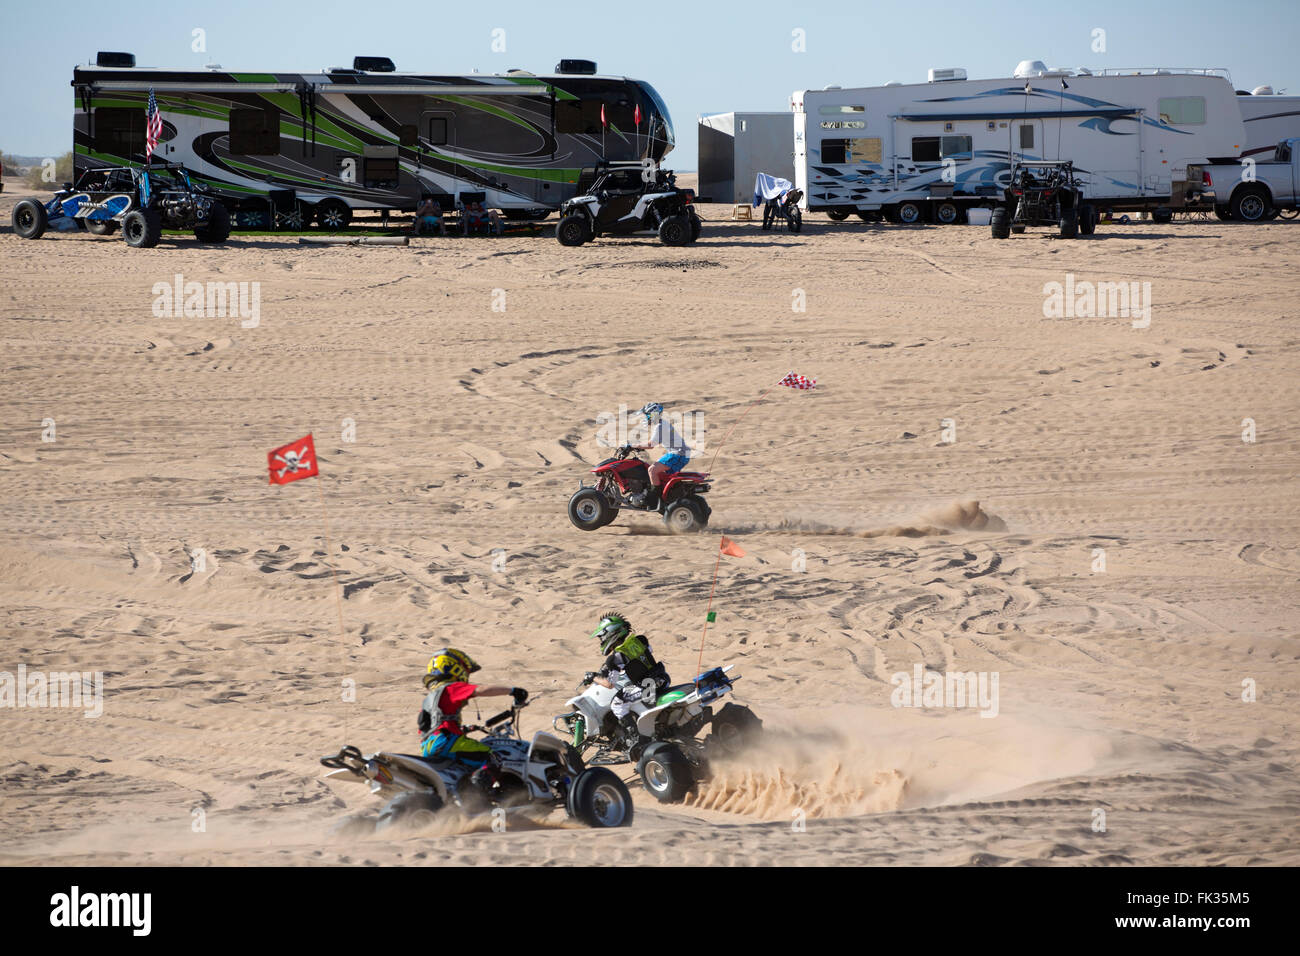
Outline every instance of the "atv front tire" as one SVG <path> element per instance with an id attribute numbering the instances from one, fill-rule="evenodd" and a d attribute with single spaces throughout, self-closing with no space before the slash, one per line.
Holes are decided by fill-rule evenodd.
<path id="1" fill-rule="evenodd" d="M 557 225 L 556 238 L 562 245 L 572 247 L 580 246 L 592 239 L 590 226 L 586 216 L 579 213 L 575 213 L 564 216 Z"/>
<path id="2" fill-rule="evenodd" d="M 663 741 L 650 744 L 636 766 L 645 789 L 661 803 L 673 803 L 681 801 L 695 784 L 692 767 L 678 747 L 670 742 Z"/>
<path id="3" fill-rule="evenodd" d="M 702 530 L 704 523 L 701 514 L 689 499 L 683 498 L 675 501 L 668 505 L 664 512 L 664 522 L 672 533 L 677 534 L 689 533 Z"/>
<path id="4" fill-rule="evenodd" d="M 665 218 L 660 224 L 658 234 L 661 242 L 668 246 L 684 246 L 690 242 L 691 226 L 685 215 L 673 215 Z"/>
<path id="5" fill-rule="evenodd" d="M 32 199 L 23 199 L 15 205 L 12 214 L 12 227 L 15 234 L 24 239 L 39 239 L 44 233 L 48 225 L 48 218 L 44 205 Z"/>
<path id="6" fill-rule="evenodd" d="M 122 223 L 124 240 L 133 248 L 151 248 L 157 245 L 161 237 L 161 219 L 159 213 L 153 210 L 136 210 L 126 216 Z"/>
<path id="7" fill-rule="evenodd" d="M 570 788 L 565 808 L 569 815 L 592 827 L 599 828 L 611 828 L 631 825 L 633 818 L 633 806 L 630 794 L 625 784 L 609 769 L 602 767 L 591 767 L 579 773 Z"/>
<path id="8" fill-rule="evenodd" d="M 595 488 L 584 488 L 575 493 L 569 500 L 568 515 L 573 525 L 581 530 L 588 531 L 596 530 L 613 520 L 617 513 L 610 506 L 604 494 Z"/>

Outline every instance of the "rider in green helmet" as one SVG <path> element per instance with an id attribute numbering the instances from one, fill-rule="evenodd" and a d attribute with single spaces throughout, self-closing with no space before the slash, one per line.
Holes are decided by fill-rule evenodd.
<path id="1" fill-rule="evenodd" d="M 626 617 L 619 613 L 611 612 L 603 615 L 591 636 L 599 642 L 601 651 L 606 657 L 603 667 L 589 676 L 593 683 L 619 690 L 611 704 L 611 711 L 620 723 L 626 748 L 633 759 L 637 759 L 646 742 L 636 726 L 636 715 L 631 712 L 631 704 L 648 696 L 654 700 L 671 682 L 663 665 L 655 660 L 646 635 L 636 635 Z"/>

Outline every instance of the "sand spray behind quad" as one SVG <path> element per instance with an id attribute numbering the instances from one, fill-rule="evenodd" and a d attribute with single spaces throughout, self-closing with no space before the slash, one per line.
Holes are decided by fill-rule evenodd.
<path id="1" fill-rule="evenodd" d="M 800 729 L 797 719 L 775 728 L 769 720 L 760 740 L 742 754 L 712 763 L 713 776 L 687 798 L 690 806 L 766 820 L 790 821 L 799 810 L 808 819 L 845 817 L 980 800 L 1043 781 L 1089 773 L 1114 753 L 1111 739 L 1101 733 L 1053 726 L 1043 719 L 981 718 L 974 712 L 943 717 L 844 711 L 833 724 Z"/>
<path id="2" fill-rule="evenodd" d="M 726 528 L 729 534 L 773 532 L 796 532 L 806 534 L 852 537 L 868 539 L 891 537 L 918 538 L 940 536 L 963 531 L 990 532 L 1002 532 L 1007 530 L 1007 524 L 1000 517 L 986 513 L 976 499 L 962 499 L 926 509 L 914 517 L 891 524 L 873 528 L 855 528 L 836 523 L 819 521 L 807 518 L 786 518 L 769 522 L 750 522 Z"/>

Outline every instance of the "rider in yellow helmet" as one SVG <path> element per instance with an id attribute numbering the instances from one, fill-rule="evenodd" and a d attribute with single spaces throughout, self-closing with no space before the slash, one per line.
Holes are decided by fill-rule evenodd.
<path id="1" fill-rule="evenodd" d="M 460 711 L 469 700 L 477 697 L 512 696 L 517 705 L 524 703 L 528 695 L 525 689 L 500 686 L 484 686 L 468 683 L 469 676 L 481 668 L 466 653 L 453 648 L 444 648 L 431 657 L 423 681 L 427 693 L 419 713 L 418 724 L 421 734 L 421 755 L 427 758 L 452 759 L 478 768 L 474 775 L 474 782 L 485 790 L 490 790 L 494 782 L 489 763 L 491 751 L 488 746 L 465 735 L 460 722 Z"/>

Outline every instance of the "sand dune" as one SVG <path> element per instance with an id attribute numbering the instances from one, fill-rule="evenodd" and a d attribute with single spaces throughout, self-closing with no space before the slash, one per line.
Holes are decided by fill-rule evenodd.
<path id="1" fill-rule="evenodd" d="M 93 720 L 67 709 L 1 709 L 0 861 L 11 863 L 553 863 L 1184 864 L 1300 862 L 1298 750 L 1300 514 L 1295 497 L 1300 225 L 1136 224 L 1073 243 L 1033 234 L 994 244 L 980 227 L 887 227 L 809 217 L 804 234 L 765 233 L 713 206 L 700 244 L 670 251 L 647 237 L 564 249 L 551 239 L 418 240 L 408 248 L 302 248 L 291 239 L 237 237 L 221 249 L 170 238 L 154 251 L 129 251 L 120 241 L 68 235 L 31 244 L 0 232 L 5 371 L 0 424 L 0 582 L 5 640 L 0 669 L 103 671 L 104 715 Z M 750 556 L 722 559 L 704 664 L 737 663 L 737 697 L 764 717 L 769 735 L 749 761 L 727 765 L 685 805 L 663 808 L 637 789 L 635 827 L 618 835 L 521 818 L 504 833 L 458 824 L 360 837 L 336 826 L 378 808 L 362 788 L 325 782 L 318 758 L 349 742 L 366 749 L 414 750 L 421 675 L 430 650 L 451 642 L 476 654 L 486 681 L 530 688 L 524 731 L 545 729 L 597 655 L 585 636 L 605 608 L 624 608 L 680 681 L 694 675 L 718 538 L 669 536 L 655 517 L 626 515 L 595 534 L 570 527 L 564 503 L 608 449 L 596 441 L 598 415 L 653 398 L 703 417 L 703 465 L 716 454 L 712 530 L 737 537 Z M 1065 275 L 1152 281 L 1154 320 L 1044 318 L 1042 288 Z M 189 281 L 261 282 L 261 320 L 156 317 L 150 289 L 180 273 Z M 997 718 L 966 708 L 893 706 L 897 675 L 998 674 Z M 321 484 L 266 485 L 265 452 L 311 430 L 318 440 Z M 723 435 L 756 397 L 792 368 L 819 380 L 814 392 L 774 391 L 719 448 Z M 807 294 L 808 312 L 791 312 L 794 289 Z"/>

